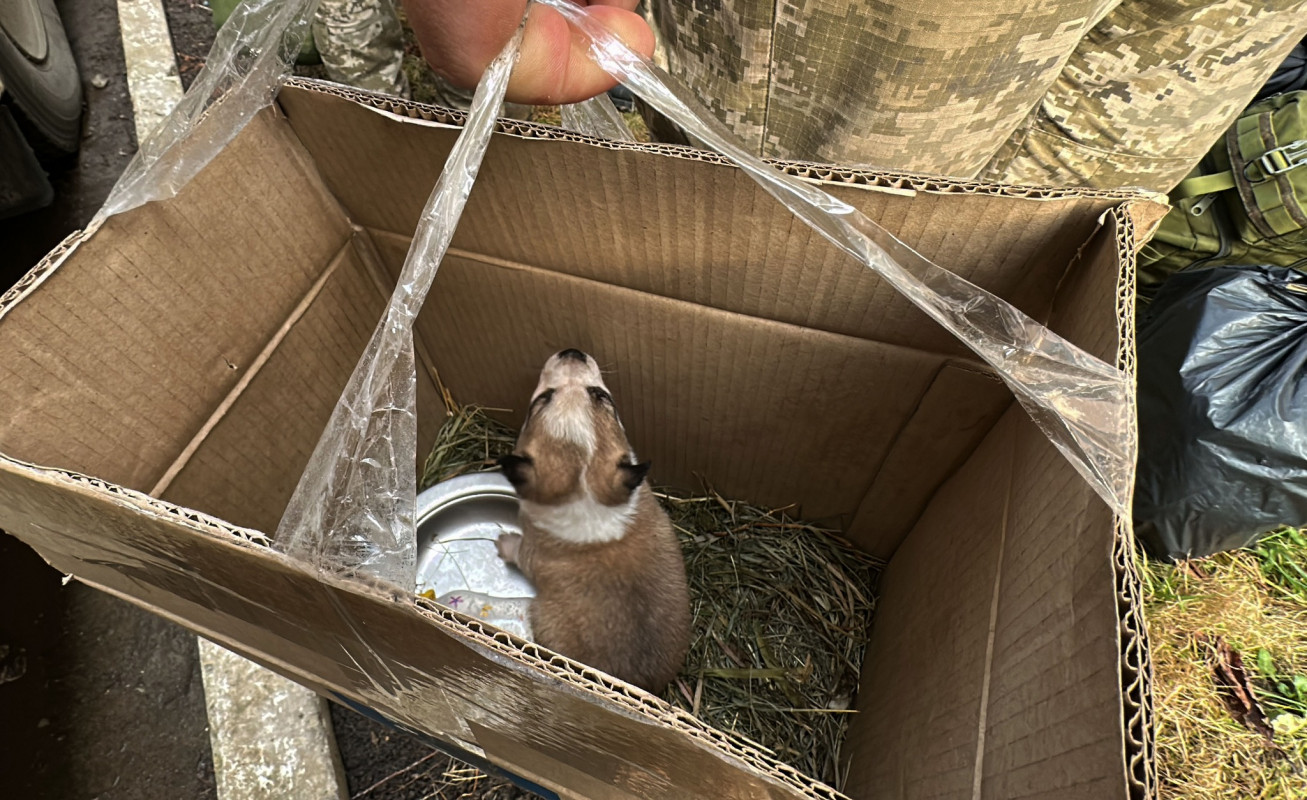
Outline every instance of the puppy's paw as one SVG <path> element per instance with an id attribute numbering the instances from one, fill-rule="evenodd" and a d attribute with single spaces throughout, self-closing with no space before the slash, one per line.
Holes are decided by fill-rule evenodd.
<path id="1" fill-rule="evenodd" d="M 502 560 L 509 564 L 515 564 L 517 560 L 522 538 L 522 535 L 518 533 L 503 533 L 498 536 L 496 543 L 498 553 Z"/>

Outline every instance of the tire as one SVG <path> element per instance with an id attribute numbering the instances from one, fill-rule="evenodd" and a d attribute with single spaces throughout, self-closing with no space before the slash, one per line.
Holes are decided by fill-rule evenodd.
<path id="1" fill-rule="evenodd" d="M 32 147 L 43 160 L 62 161 L 76 154 L 80 146 L 83 93 L 79 74 L 64 29 L 53 0 L 0 0 L 4 3 L 28 4 L 39 13 L 44 24 L 45 51 L 41 59 L 30 57 L 5 30 L 0 29 L 0 80 L 15 117 Z"/>
<path id="2" fill-rule="evenodd" d="M 53 190 L 46 173 L 38 162 L 32 149 L 13 118 L 6 105 L 0 105 L 0 220 L 42 208 L 50 204 L 53 199 Z M 0 270 L 0 286 L 4 286 L 6 277 Z"/>

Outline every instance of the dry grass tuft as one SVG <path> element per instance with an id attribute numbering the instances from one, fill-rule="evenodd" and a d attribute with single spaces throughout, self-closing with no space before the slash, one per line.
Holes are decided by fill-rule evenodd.
<path id="1" fill-rule="evenodd" d="M 511 452 L 516 440 L 516 432 L 510 427 L 489 416 L 486 409 L 479 406 L 458 407 L 447 399 L 447 407 L 453 409 L 438 432 L 434 446 L 425 463 L 418 484 L 419 492 L 435 484 L 463 474 L 495 469 L 498 458 Z"/>
<path id="2" fill-rule="evenodd" d="M 681 540 L 691 592 L 695 635 L 684 669 L 664 694 L 664 698 L 717 728 L 742 735 L 772 751 L 779 760 L 839 789 L 843 784 L 840 755 L 868 641 L 869 625 L 875 605 L 875 585 L 883 564 L 859 551 L 833 532 L 793 520 L 784 513 L 725 499 L 708 489 L 702 497 L 672 492 L 659 494 Z"/>
<path id="3" fill-rule="evenodd" d="M 691 590 L 695 637 L 683 671 L 663 697 L 717 728 L 738 734 L 772 751 L 776 757 L 815 778 L 839 787 L 844 779 L 838 767 L 875 603 L 875 583 L 882 565 L 831 532 L 790 518 L 781 510 L 769 510 L 725 499 L 708 489 L 700 497 L 678 492 L 658 493 L 681 540 Z M 493 468 L 497 458 L 511 451 L 516 433 L 475 406 L 458 407 L 449 401 L 451 412 L 425 465 L 421 487 L 468 472 Z"/>
<path id="4" fill-rule="evenodd" d="M 1307 797 L 1307 636 L 1307 540 L 1295 531 L 1284 531 L 1267 538 L 1256 548 L 1176 565 L 1148 562 L 1142 565 L 1154 674 L 1154 700 L 1158 766 L 1162 800 L 1201 800 L 1230 797 L 1292 799 Z M 1241 653 L 1256 695 L 1276 730 L 1273 743 L 1233 720 L 1215 681 L 1211 650 L 1198 635 L 1220 636 Z"/>

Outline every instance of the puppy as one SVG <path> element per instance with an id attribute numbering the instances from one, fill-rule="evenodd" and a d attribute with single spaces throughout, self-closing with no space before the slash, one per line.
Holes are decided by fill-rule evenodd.
<path id="1" fill-rule="evenodd" d="M 683 558 L 670 522 L 645 481 L 651 464 L 636 459 L 595 360 L 571 348 L 555 354 L 545 364 L 513 453 L 499 461 L 519 496 L 522 534 L 502 534 L 497 542 L 501 558 L 518 567 L 537 589 L 529 613 L 536 643 L 654 693 L 660 693 L 683 665 L 690 641 L 691 614 Z"/>

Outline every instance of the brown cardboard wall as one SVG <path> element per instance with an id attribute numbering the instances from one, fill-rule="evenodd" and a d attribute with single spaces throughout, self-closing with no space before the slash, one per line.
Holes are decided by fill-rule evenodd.
<path id="1" fill-rule="evenodd" d="M 1120 756 L 1122 746 L 1119 624 L 1111 559 L 1111 512 L 1032 423 L 1025 421 L 1012 437 L 1015 469 L 1007 517 L 989 671 L 982 797 L 998 800 L 1015 797 L 1099 800 L 1124 796 L 1126 787 Z"/>
<path id="2" fill-rule="evenodd" d="M 730 311 L 932 351 L 964 353 L 962 346 L 879 278 L 823 240 L 745 175 L 711 155 L 672 147 L 638 148 L 541 139 L 548 129 L 522 125 L 515 136 L 499 136 L 490 147 L 453 245 L 464 250 Z M 860 209 L 925 255 L 1041 319 L 1047 312 L 1054 290 L 1076 250 L 1092 233 L 1100 214 L 1120 199 L 1106 193 L 1084 196 L 1051 190 L 1025 190 L 1026 197 L 999 198 L 973 185 L 930 179 L 889 181 L 866 173 L 827 171 L 829 192 Z M 291 85 L 278 100 L 330 186 L 357 225 L 409 236 L 458 131 L 432 123 L 416 124 L 305 85 Z M 897 186 L 896 193 L 867 190 L 870 183 Z M 403 112 L 406 106 L 375 100 Z"/>
<path id="3" fill-rule="evenodd" d="M 861 504 L 865 518 L 848 532 L 859 544 L 886 558 L 923 508 L 934 488 L 963 460 L 1012 399 L 1005 386 L 975 366 L 909 350 L 760 320 L 460 252 L 447 257 L 418 328 L 455 399 L 512 411 L 508 418 L 517 424 L 545 357 L 559 349 L 576 346 L 595 354 L 605 366 L 626 425 L 642 457 L 654 460 L 654 480 L 695 490 L 705 478 L 720 491 L 779 507 L 798 503 L 809 517 L 848 525 Z M 408 239 L 379 232 L 373 234 L 383 258 L 394 273 L 407 249 Z M 778 425 L 775 420 L 810 419 L 822 427 Z M 863 498 L 878 479 L 886 484 L 870 505 Z M 847 428 L 828 430 L 828 419 L 846 420 Z M 883 467 L 891 447 L 898 449 L 892 468 Z M 584 315 L 566 315 L 563 308 L 587 308 Z M 778 405 L 779 396 L 793 397 L 793 406 Z"/>
<path id="4" fill-rule="evenodd" d="M 219 409 L 202 439 L 193 442 L 194 453 L 175 465 L 176 477 L 160 496 L 172 502 L 209 513 L 238 525 L 273 532 L 321 433 L 383 313 L 394 281 L 368 265 L 366 236 L 361 233 L 348 242 L 285 323 L 249 384 L 239 386 Z M 428 369 L 418 369 L 419 441 L 417 460 L 420 465 L 443 418 L 443 407 Z"/>
<path id="5" fill-rule="evenodd" d="M 1128 206 L 1105 215 L 1103 227 L 1082 247 L 1060 290 L 1050 316 L 1049 326 L 1091 354 L 1110 363 L 1115 363 L 1120 352 L 1133 364 L 1134 250 L 1126 244 L 1132 240 L 1136 226 L 1134 209 Z M 1123 270 L 1112 267 L 1123 262 Z M 1139 207 L 1138 212 L 1147 212 L 1149 208 Z"/>
<path id="6" fill-rule="evenodd" d="M 1112 585 L 1110 513 L 1018 407 L 1013 405 L 963 468 L 943 486 L 885 571 L 854 722 L 845 749 L 851 764 L 848 791 L 853 797 L 1029 797 L 1102 799 L 1125 796 L 1118 666 L 1117 613 Z"/>
<path id="7" fill-rule="evenodd" d="M 515 411 L 510 418 L 517 422 L 548 354 L 573 345 L 593 354 L 608 370 L 606 377 L 639 454 L 653 460 L 655 481 L 693 489 L 705 478 L 720 491 L 778 507 L 796 503 L 809 518 L 851 520 L 892 445 L 946 364 L 941 357 L 883 344 L 746 317 L 523 266 L 449 254 L 419 325 L 443 380 L 457 400 Z M 992 421 L 1011 397 L 990 383 L 963 386 L 952 401 Z M 975 434 L 966 432 L 936 446 L 950 470 L 974 446 Z M 398 242 L 378 235 L 379 249 L 384 253 Z M 936 418 L 948 433 L 956 421 Z M 892 529 L 886 535 L 898 538 L 906 530 Z M 915 498 L 922 508 L 928 494 Z M 584 314 L 562 313 L 580 307 Z M 878 549 L 893 551 L 891 541 Z"/>
<path id="8" fill-rule="evenodd" d="M 941 369 L 900 431 L 845 533 L 854 542 L 876 557 L 888 560 L 915 523 L 943 481 L 957 469 L 974 450 L 1012 401 L 1011 393 L 996 375 L 965 362 L 949 362 Z"/>
<path id="9" fill-rule="evenodd" d="M 617 792 L 675 785 L 674 795 L 717 799 L 794 798 L 794 784 L 753 771 L 745 761 L 761 766 L 757 751 L 742 750 L 722 737 L 629 694 L 604 688 L 606 682 L 584 679 L 576 665 L 546 661 L 512 647 L 503 633 L 497 642 L 449 612 L 422 610 L 413 596 L 394 597 L 387 591 L 323 581 L 306 569 L 207 520 L 139 495 L 98 491 L 95 484 L 60 474 L 0 462 L 0 502 L 8 529 L 40 550 L 56 567 L 185 623 L 267 666 L 364 703 L 400 723 L 430 729 L 486 749 L 494 760 L 514 764 L 517 742 L 557 765 L 554 776 L 578 770 L 596 783 L 616 783 Z M 481 742 L 478 730 L 495 734 Z"/>
<path id="10" fill-rule="evenodd" d="M 150 490 L 267 343 L 267 339 L 349 237 L 349 228 L 333 199 L 321 188 L 293 134 L 269 111 L 262 114 L 171 202 L 150 204 L 111 219 L 40 285 L 42 303 L 19 302 L 0 312 L 5 324 L 0 346 L 0 450 L 11 457 L 84 472 L 133 488 Z"/>
<path id="11" fill-rule="evenodd" d="M 996 402 L 976 402 L 978 396 L 1010 397 L 1009 390 L 990 373 L 961 363 L 943 370 L 900 435 L 847 534 L 856 542 L 873 541 L 892 544 L 888 551 L 872 550 L 875 555 L 888 559 L 893 547 L 906 534 L 943 478 L 957 467 L 1006 407 Z M 1058 290 L 1048 325 L 1072 342 L 1111 364 L 1121 351 L 1133 360 L 1133 334 L 1129 298 L 1133 296 L 1133 287 L 1122 284 L 1117 265 L 1124 261 L 1133 275 L 1133 239 L 1136 214 L 1151 214 L 1151 204 L 1137 204 L 1105 214 L 1102 225 L 1077 254 Z"/>
<path id="12" fill-rule="evenodd" d="M 638 453 L 653 460 L 655 480 L 693 489 L 702 475 L 727 495 L 779 506 L 800 502 L 804 514 L 817 519 L 852 514 L 898 429 L 940 368 L 940 358 L 896 347 L 737 315 L 535 269 L 452 257 L 446 260 L 424 327 L 443 380 L 455 394 L 493 407 L 523 410 L 547 356 L 571 345 L 588 351 L 609 371 L 606 378 Z M 585 309 L 583 314 L 560 313 L 568 309 Z"/>
<path id="13" fill-rule="evenodd" d="M 1010 436 L 1024 411 L 1013 406 L 957 474 L 941 487 L 923 516 L 898 549 L 884 573 L 857 702 L 858 715 L 852 720 L 844 751 L 850 764 L 846 793 L 855 798 L 969 797 L 974 784 L 990 629 L 1014 457 Z"/>
<path id="14" fill-rule="evenodd" d="M 1085 798 L 1123 797 L 1128 789 L 1119 755 L 1122 744 L 1121 660 L 1111 513 L 1015 403 L 963 467 L 941 489 L 887 566 L 859 697 L 860 716 L 852 723 L 849 744 L 851 794 L 892 782 L 902 796 L 934 796 Z M 1060 333 L 1103 357 L 1113 358 L 1120 344 L 1114 303 L 1123 286 L 1113 268 L 1132 230 L 1129 214 L 1113 214 L 1081 253 L 1055 303 L 1054 324 Z M 897 720 L 920 719 L 925 714 L 937 720 L 927 738 Z M 914 642 L 948 642 L 941 648 L 914 648 Z"/>

